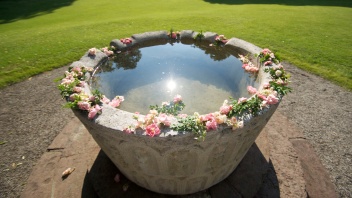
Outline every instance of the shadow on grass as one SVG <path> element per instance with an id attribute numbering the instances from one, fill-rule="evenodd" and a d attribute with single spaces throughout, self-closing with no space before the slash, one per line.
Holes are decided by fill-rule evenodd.
<path id="1" fill-rule="evenodd" d="M 42 15 L 50 13 L 59 8 L 71 5 L 75 0 L 0 0 L 0 24 L 9 23 L 13 22 L 18 20 L 31 18 Z"/>
<path id="2" fill-rule="evenodd" d="M 348 7 L 352 7 L 352 1 L 344 0 L 203 0 L 206 2 L 217 4 L 229 4 L 234 5 L 239 4 L 237 5 L 246 4 L 276 4 L 280 5 L 301 6 L 333 6 Z"/>

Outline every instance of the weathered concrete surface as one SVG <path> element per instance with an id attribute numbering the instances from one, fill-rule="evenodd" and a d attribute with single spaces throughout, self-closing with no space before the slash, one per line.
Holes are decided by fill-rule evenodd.
<path id="1" fill-rule="evenodd" d="M 325 170 L 309 144 L 303 139 L 300 131 L 282 115 L 276 112 L 266 126 L 238 167 L 229 177 L 209 189 L 191 195 L 177 196 L 190 198 L 195 197 L 203 198 L 210 197 L 305 197 L 337 197 L 332 185 Z M 21 197 L 99 197 L 151 197 L 176 197 L 155 193 L 141 188 L 124 177 L 105 154 L 103 153 L 80 121 L 76 118 L 69 123 L 48 148 L 48 152 L 43 155 L 33 170 Z M 64 180 L 60 176 L 67 167 L 76 167 L 75 171 Z M 120 182 L 116 183 L 114 178 L 116 174 L 120 174 Z M 127 187 L 127 191 L 122 190 Z"/>
<path id="2" fill-rule="evenodd" d="M 28 180 L 27 185 L 21 196 L 30 198 L 37 197 L 81 197 L 83 187 L 87 183 L 84 179 L 87 172 L 93 163 L 100 149 L 95 142 L 90 136 L 82 124 L 77 119 L 73 119 L 54 140 L 52 144 L 48 147 L 48 151 L 42 156 L 33 170 Z M 75 167 L 75 171 L 65 179 L 61 179 L 62 172 L 70 167 Z"/>

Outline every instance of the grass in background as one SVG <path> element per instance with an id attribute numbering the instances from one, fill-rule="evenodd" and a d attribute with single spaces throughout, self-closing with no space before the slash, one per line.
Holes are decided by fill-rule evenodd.
<path id="1" fill-rule="evenodd" d="M 1 0 L 0 5 L 0 88 L 22 80 L 33 75 L 62 66 L 77 60 L 91 47 L 106 47 L 112 39 L 128 37 L 136 33 L 169 29 L 180 30 L 210 31 L 225 34 L 228 38 L 235 37 L 243 39 L 263 48 L 267 47 L 280 54 L 283 59 L 292 63 L 299 67 L 328 79 L 352 91 L 352 34 L 352 22 L 352 2 L 325 0 L 318 1 L 310 0 L 282 1 L 276 0 L 261 1 L 255 0 L 237 0 L 235 4 L 228 0 L 219 1 L 205 0 L 171 0 L 167 1 L 157 0 L 144 1 L 140 0 L 131 1 L 123 0 L 118 1 L 100 0 L 35 0 L 31 1 L 17 0 Z"/>

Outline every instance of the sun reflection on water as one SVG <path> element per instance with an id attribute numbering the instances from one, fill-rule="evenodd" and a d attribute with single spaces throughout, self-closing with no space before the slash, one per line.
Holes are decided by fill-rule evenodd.
<path id="1" fill-rule="evenodd" d="M 171 80 L 168 81 L 167 84 L 168 91 L 172 92 L 176 87 L 176 85 L 177 85 L 175 81 L 171 79 Z"/>

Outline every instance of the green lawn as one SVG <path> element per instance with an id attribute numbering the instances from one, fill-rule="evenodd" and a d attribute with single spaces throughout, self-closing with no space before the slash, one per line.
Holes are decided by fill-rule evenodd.
<path id="1" fill-rule="evenodd" d="M 352 3 L 345 0 L 269 0 L 265 1 L 253 0 L 225 0 L 221 1 L 211 0 L 150 0 L 146 1 L 138 0 L 133 1 L 121 0 L 117 1 L 105 0 L 0 0 L 0 87 L 25 79 L 38 73 L 62 66 L 77 60 L 91 47 L 105 47 L 113 39 L 132 36 L 132 34 L 159 30 L 182 30 L 189 29 L 197 31 L 212 31 L 230 37 L 237 37 L 253 43 L 262 48 L 267 47 L 280 54 L 283 59 L 292 63 L 299 67 L 328 79 L 352 91 Z"/>

